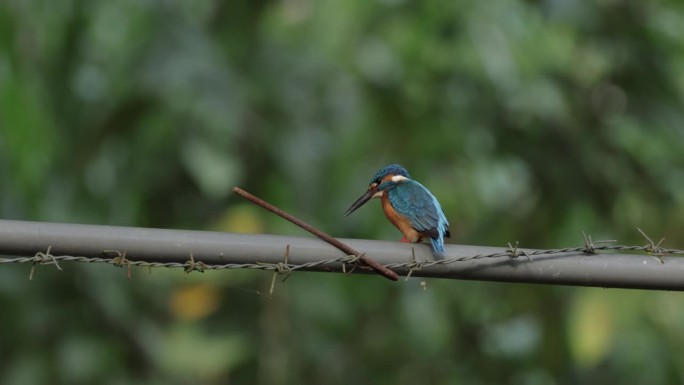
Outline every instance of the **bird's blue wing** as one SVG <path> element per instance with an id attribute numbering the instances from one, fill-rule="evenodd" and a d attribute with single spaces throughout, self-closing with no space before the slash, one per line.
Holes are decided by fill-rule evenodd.
<path id="1" fill-rule="evenodd" d="M 407 179 L 388 190 L 388 198 L 394 209 L 400 214 L 410 220 L 412 227 L 418 231 L 429 234 L 436 251 L 443 251 L 443 236 L 448 236 L 448 222 L 437 199 L 421 184 L 411 179 Z"/>

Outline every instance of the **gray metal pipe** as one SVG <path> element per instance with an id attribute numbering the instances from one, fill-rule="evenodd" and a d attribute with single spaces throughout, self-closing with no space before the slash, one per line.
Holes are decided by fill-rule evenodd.
<path id="1" fill-rule="evenodd" d="M 297 265 L 345 256 L 339 250 L 316 238 L 179 230 L 0 220 L 0 255 L 32 256 L 50 247 L 53 255 L 71 255 L 95 258 L 104 256 L 104 250 L 126 251 L 127 258 L 132 261 L 141 260 L 152 262 L 187 262 L 192 252 L 194 259 L 211 265 L 268 263 L 275 264 L 283 262 L 286 246 L 289 245 L 288 264 Z M 411 276 L 493 281 L 602 287 L 668 290 L 684 290 L 684 257 L 665 257 L 663 264 L 654 256 L 604 253 L 596 255 L 587 255 L 581 252 L 535 255 L 533 263 L 524 257 L 514 259 L 504 256 L 432 265 L 411 272 Z M 434 261 L 429 245 L 369 240 L 339 239 L 384 265 L 397 264 L 410 264 L 414 259 L 418 261 Z M 445 259 L 507 252 L 505 248 L 453 245 L 447 245 Z M 342 263 L 311 267 L 306 270 L 341 272 Z M 405 266 L 392 269 L 402 275 L 409 274 L 410 268 Z"/>

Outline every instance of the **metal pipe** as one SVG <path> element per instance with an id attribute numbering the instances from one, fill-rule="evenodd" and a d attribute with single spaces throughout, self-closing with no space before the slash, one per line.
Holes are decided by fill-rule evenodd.
<path id="1" fill-rule="evenodd" d="M 95 258 L 104 256 L 104 250 L 126 251 L 127 258 L 132 261 L 142 260 L 152 262 L 187 262 L 192 254 L 195 260 L 211 265 L 268 263 L 273 264 L 283 262 L 286 248 L 289 244 L 288 264 L 298 265 L 329 259 L 344 257 L 344 253 L 316 238 L 162 229 L 0 220 L 0 255 L 32 256 L 50 248 L 52 256 L 71 255 Z M 493 257 L 440 264 L 429 264 L 418 270 L 413 261 L 434 261 L 429 245 L 369 240 L 340 239 L 355 249 L 367 254 L 383 265 L 403 264 L 392 269 L 402 275 L 459 279 L 601 287 L 667 290 L 684 290 L 684 257 L 663 257 L 664 263 L 654 256 L 646 255 L 604 253 L 589 256 L 579 251 L 535 256 L 533 262 L 522 256 L 515 259 L 505 256 Z M 477 246 L 447 245 L 444 259 L 505 253 L 508 249 Z M 342 271 L 342 262 L 310 267 L 305 270 L 336 272 Z M 520 249 L 528 253 L 535 250 Z"/>

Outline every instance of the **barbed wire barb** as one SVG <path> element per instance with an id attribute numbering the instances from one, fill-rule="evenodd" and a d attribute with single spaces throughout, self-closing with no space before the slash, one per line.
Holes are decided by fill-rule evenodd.
<path id="1" fill-rule="evenodd" d="M 341 257 L 342 267 L 342 272 L 347 275 L 351 275 L 358 266 L 358 262 L 362 259 L 360 258 L 365 254 L 360 254 L 362 255 L 348 255 L 342 258 Z M 347 272 L 347 265 L 351 265 L 351 269 Z"/>
<path id="2" fill-rule="evenodd" d="M 414 271 L 418 271 L 422 270 L 425 264 L 425 261 L 419 261 L 416 259 L 415 252 L 415 248 L 411 246 L 412 256 L 412 262 L 404 281 L 408 281 L 409 277 L 410 278 Z"/>
<path id="3" fill-rule="evenodd" d="M 63 271 L 57 260 L 54 255 L 51 254 L 52 245 L 50 245 L 45 253 L 41 252 L 37 252 L 34 256 L 32 266 L 29 273 L 29 280 L 32 280 L 34 275 L 35 269 L 36 264 L 46 265 L 49 264 L 53 264 L 59 271 Z"/>
<path id="4" fill-rule="evenodd" d="M 509 241 L 508 244 L 508 248 L 506 252 L 510 258 L 515 259 L 519 258 L 521 256 L 525 256 L 530 262 L 534 262 L 534 261 L 530 255 L 524 251 L 519 250 L 519 245 L 517 240 L 514 247 Z"/>
<path id="5" fill-rule="evenodd" d="M 657 257 L 661 264 L 665 263 L 663 257 L 667 255 L 661 245 L 665 240 L 667 238 L 661 238 L 657 244 L 643 231 L 639 227 L 635 228 L 647 239 L 649 243 L 645 246 L 646 248 L 646 252 L 650 255 Z"/>
<path id="6" fill-rule="evenodd" d="M 190 252 L 190 260 L 186 261 L 184 270 L 186 274 L 186 276 L 193 271 L 199 271 L 200 273 L 204 273 L 204 271 L 209 267 L 201 261 L 196 262 L 194 256 L 193 252 Z"/>
<path id="7" fill-rule="evenodd" d="M 586 254 L 590 255 L 594 255 L 598 254 L 596 246 L 597 244 L 601 244 L 614 243 L 618 240 L 607 240 L 593 241 L 591 235 L 586 233 L 582 230 L 582 237 L 583 235 L 585 249 L 582 251 Z"/>
<path id="8" fill-rule="evenodd" d="M 281 282 L 285 282 L 290 276 L 293 270 L 289 267 L 288 263 L 290 248 L 289 243 L 286 247 L 283 262 L 278 262 L 280 263 L 275 264 L 275 270 L 272 276 L 269 292 L 269 296 L 272 296 L 274 292 L 275 284 L 277 276 L 281 275 L 285 275 Z"/>
<path id="9" fill-rule="evenodd" d="M 585 248 L 584 253 L 589 255 L 593 255 L 597 254 L 592 238 L 590 234 L 588 235 L 583 231 L 582 230 L 582 235 L 584 240 Z"/>
<path id="10" fill-rule="evenodd" d="M 127 266 L 127 279 L 130 280 L 131 278 L 131 261 L 126 258 L 127 252 L 126 248 L 123 253 L 118 250 L 103 250 L 103 254 L 110 254 L 112 253 L 116 255 L 111 262 L 114 266 L 120 267 Z"/>

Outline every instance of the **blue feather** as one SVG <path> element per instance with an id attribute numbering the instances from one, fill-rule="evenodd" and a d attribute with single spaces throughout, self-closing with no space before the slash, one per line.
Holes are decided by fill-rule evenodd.
<path id="1" fill-rule="evenodd" d="M 391 164 L 384 167 L 377 172 L 371 179 L 370 183 L 374 183 L 388 175 L 400 175 L 410 179 L 410 177 L 407 170 L 402 166 L 398 164 Z"/>
<path id="2" fill-rule="evenodd" d="M 406 179 L 386 189 L 392 207 L 400 214 L 409 219 L 412 227 L 418 231 L 429 234 L 433 249 L 438 253 L 444 253 L 444 237 L 449 235 L 448 228 L 449 224 L 443 211 L 439 203 L 429 190 L 418 182 L 410 179 Z"/>

